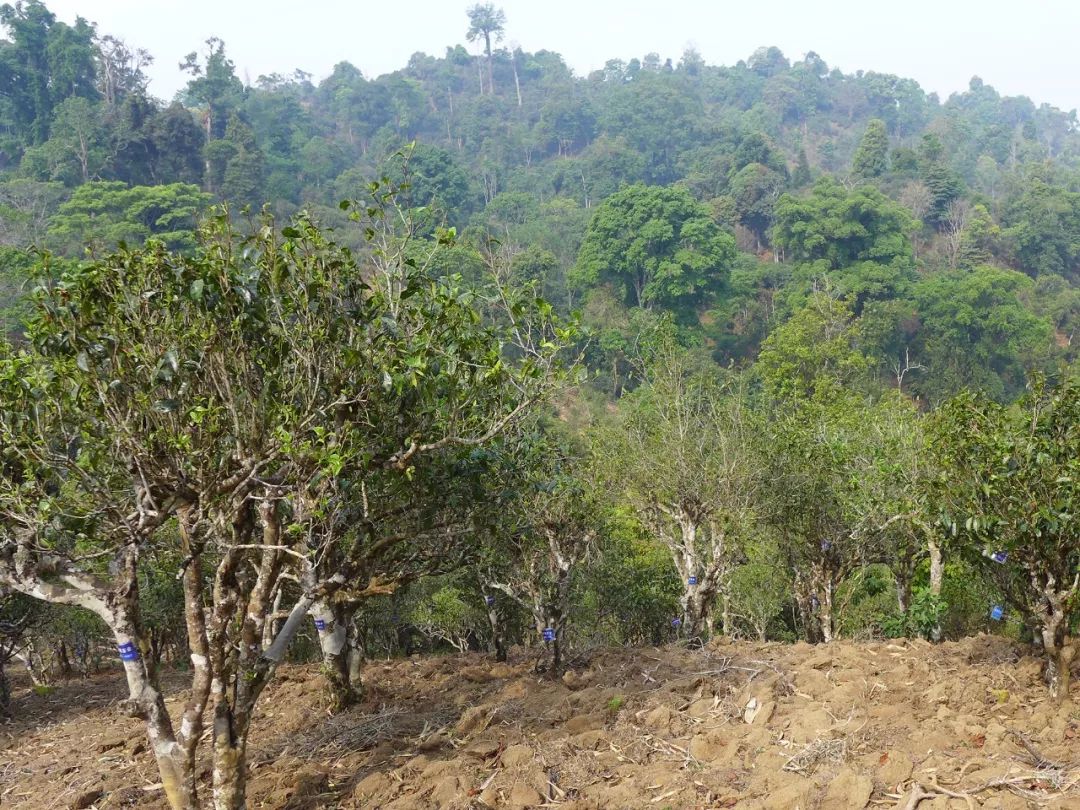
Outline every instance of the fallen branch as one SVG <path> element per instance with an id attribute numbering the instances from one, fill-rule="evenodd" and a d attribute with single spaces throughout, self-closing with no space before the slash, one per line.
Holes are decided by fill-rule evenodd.
<path id="1" fill-rule="evenodd" d="M 1013 729 L 1009 729 L 1009 733 L 1018 740 L 1028 753 L 1030 758 L 1031 764 L 1039 770 L 1062 770 L 1063 766 L 1045 757 L 1025 735 Z"/>
<path id="2" fill-rule="evenodd" d="M 894 805 L 895 810 L 915 810 L 921 801 L 928 798 L 933 798 L 940 794 L 933 792 L 928 792 L 919 783 L 914 783 L 909 794 L 900 798 L 896 805 Z"/>
<path id="3" fill-rule="evenodd" d="M 1063 796 L 1080 783 L 1080 775 L 1074 776 L 1071 781 L 1065 782 L 1066 771 L 1062 770 L 1047 769 L 1043 771 L 999 778 L 959 791 L 954 791 L 942 786 L 935 777 L 930 780 L 931 791 L 914 782 L 910 793 L 901 797 L 894 810 L 914 810 L 923 799 L 941 797 L 964 799 L 971 810 L 975 810 L 978 806 L 974 798 L 975 794 L 997 788 L 1005 788 L 1024 796 L 1044 800 L 1049 797 L 1044 793 L 1036 793 L 1020 786 L 1034 782 L 1047 782 L 1054 784 L 1058 795 Z"/>

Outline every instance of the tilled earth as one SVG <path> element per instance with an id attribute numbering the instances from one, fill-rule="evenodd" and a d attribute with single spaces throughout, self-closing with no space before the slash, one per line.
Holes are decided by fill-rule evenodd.
<path id="1" fill-rule="evenodd" d="M 1040 677 L 1041 661 L 1004 639 L 984 636 L 955 643 L 837 643 L 827 646 L 733 643 L 692 650 L 681 647 L 594 650 L 562 679 L 553 681 L 535 673 L 533 653 L 521 650 L 505 665 L 476 654 L 370 663 L 367 669 L 368 697 L 363 705 L 335 717 L 326 715 L 317 666 L 287 666 L 263 696 L 253 732 L 248 806 L 255 808 L 651 808 L 863 808 L 1080 808 L 1080 703 L 1052 704 Z M 166 807 L 137 721 L 118 716 L 114 704 L 123 697 L 122 677 L 110 674 L 63 684 L 47 696 L 16 688 L 16 721 L 0 726 L 0 806 L 4 808 Z M 183 675 L 169 676 L 171 706 L 184 700 Z"/>

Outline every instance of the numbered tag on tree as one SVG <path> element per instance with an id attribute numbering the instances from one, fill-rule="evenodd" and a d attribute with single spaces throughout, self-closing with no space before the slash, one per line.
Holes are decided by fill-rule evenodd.
<path id="1" fill-rule="evenodd" d="M 1003 551 L 996 551 L 991 556 L 992 560 L 998 563 L 1006 563 L 1008 556 L 1007 552 Z"/>
<path id="2" fill-rule="evenodd" d="M 681 619 L 676 617 L 676 618 L 672 619 L 671 624 L 674 628 L 678 628 L 682 625 Z"/>
<path id="3" fill-rule="evenodd" d="M 320 618 L 316 618 L 314 623 L 316 628 L 318 632 L 323 632 L 326 628 L 326 621 Z"/>
<path id="4" fill-rule="evenodd" d="M 994 605 L 990 612 L 990 618 L 995 621 L 1000 621 L 1003 619 L 1004 611 L 1002 606 Z"/>
<path id="5" fill-rule="evenodd" d="M 495 604 L 495 598 L 490 595 L 485 595 L 484 597 L 486 605 L 490 607 Z"/>
<path id="6" fill-rule="evenodd" d="M 688 578 L 688 584 L 692 586 L 694 586 L 698 584 L 698 579 L 696 576 L 692 575 Z"/>
<path id="7" fill-rule="evenodd" d="M 551 628 L 544 628 L 542 632 L 543 634 L 543 641 L 548 642 L 554 641 L 555 637 L 555 631 Z"/>
<path id="8" fill-rule="evenodd" d="M 139 659 L 139 655 L 134 643 L 129 642 L 117 646 L 121 660 L 126 661 L 135 661 Z"/>

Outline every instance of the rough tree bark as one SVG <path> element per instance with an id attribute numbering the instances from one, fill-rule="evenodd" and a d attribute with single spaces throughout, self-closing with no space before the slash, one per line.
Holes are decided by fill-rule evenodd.
<path id="1" fill-rule="evenodd" d="M 182 715 L 180 742 L 185 762 L 184 791 L 186 795 L 196 796 L 196 758 L 198 743 L 203 731 L 203 716 L 211 689 L 210 657 L 206 628 L 206 616 L 203 608 L 202 541 L 196 534 L 196 517 L 189 508 L 178 511 L 182 553 L 187 563 L 183 571 L 182 582 L 184 595 L 185 621 L 192 671 L 192 691 Z"/>
<path id="2" fill-rule="evenodd" d="M 833 642 L 835 636 L 833 610 L 833 585 L 831 578 L 825 577 L 822 582 L 822 597 L 820 601 L 820 624 L 823 640 L 827 644 Z"/>
<path id="3" fill-rule="evenodd" d="M 1069 639 L 1069 616 L 1066 607 L 1080 585 L 1080 573 L 1070 587 L 1059 588 L 1055 577 L 1049 574 L 1041 585 L 1033 576 L 1033 586 L 1041 590 L 1042 600 L 1040 613 L 1042 620 L 1041 636 L 1047 661 L 1046 678 L 1052 698 L 1059 703 L 1067 699 L 1070 691 L 1070 667 L 1077 653 L 1076 644 Z"/>
<path id="4" fill-rule="evenodd" d="M 943 579 L 943 556 L 941 546 L 931 534 L 928 538 L 927 543 L 930 561 L 930 592 L 936 597 L 940 597 L 942 591 Z"/>
<path id="5" fill-rule="evenodd" d="M 696 517 L 684 510 L 673 510 L 658 506 L 659 511 L 674 519 L 678 527 L 678 535 L 668 531 L 661 531 L 660 536 L 669 549 L 677 572 L 681 579 L 683 592 L 679 599 L 682 613 L 682 626 L 689 640 L 704 640 L 707 627 L 710 623 L 712 606 L 715 601 L 717 584 L 716 573 L 711 566 L 704 566 L 697 549 L 699 525 Z"/>
<path id="6" fill-rule="evenodd" d="M 658 521 L 656 525 L 657 533 L 670 552 L 674 566 L 682 582 L 683 592 L 680 597 L 682 627 L 688 640 L 701 642 L 713 634 L 714 612 L 718 597 L 723 596 L 723 612 L 724 634 L 730 633 L 731 619 L 727 606 L 733 562 L 727 533 L 718 520 L 709 519 L 706 525 L 702 525 L 706 518 L 693 509 L 654 504 L 656 511 L 667 517 L 670 522 Z M 677 533 L 670 530 L 671 522 L 678 527 Z"/>
<path id="7" fill-rule="evenodd" d="M 246 747 L 255 703 L 284 655 L 284 648 L 276 650 L 278 642 L 286 633 L 291 641 L 296 625 L 287 620 L 279 637 L 264 654 L 261 645 L 264 626 L 272 611 L 272 595 L 278 583 L 283 560 L 280 517 L 277 501 L 265 499 L 258 505 L 262 538 L 254 582 L 249 585 L 250 573 L 241 564 L 240 548 L 244 543 L 234 543 L 226 552 L 216 572 L 213 598 L 214 612 L 208 635 L 212 671 L 211 696 L 213 703 L 213 802 L 215 810 L 241 810 L 245 805 L 246 779 Z M 241 505 L 236 511 L 233 528 L 235 539 L 247 539 L 254 531 L 254 514 L 250 508 Z M 238 611 L 243 618 L 237 635 L 233 627 Z M 313 600 L 309 596 L 304 613 Z"/>
<path id="8" fill-rule="evenodd" d="M 557 571 L 554 589 L 554 598 L 549 605 L 550 625 L 555 632 L 555 637 L 552 643 L 552 677 L 557 677 L 562 671 L 565 635 L 570 599 L 571 572 L 572 562 L 559 551 L 558 538 L 555 532 L 548 530 L 547 535 L 557 562 Z"/>
<path id="9" fill-rule="evenodd" d="M 127 715 L 143 719 L 148 741 L 158 766 L 163 788 L 170 806 L 176 810 L 196 810 L 198 803 L 192 776 L 175 733 L 156 676 L 139 653 L 142 639 L 138 608 L 137 549 L 127 545 L 116 565 L 117 573 L 109 580 L 71 572 L 61 560 L 43 560 L 26 544 L 19 543 L 2 571 L 4 584 L 26 594 L 50 603 L 78 606 L 97 614 L 110 630 L 121 656 L 129 693 L 129 698 L 120 705 Z"/>
<path id="10" fill-rule="evenodd" d="M 363 689 L 359 674 L 359 654 L 354 635 L 350 644 L 350 627 L 355 607 L 342 600 L 331 601 L 319 600 L 313 607 L 311 613 L 315 621 L 321 650 L 323 671 L 327 682 L 330 712 L 337 713 L 357 703 L 363 698 Z M 354 662 L 357 676 L 354 680 Z"/>
<path id="11" fill-rule="evenodd" d="M 137 655 L 133 659 L 125 656 L 123 663 L 130 696 L 123 706 L 129 715 L 143 719 L 146 724 L 146 733 L 159 768 L 163 787 L 170 804 L 176 808 L 196 808 L 198 804 L 195 788 L 194 769 L 188 766 L 183 749 L 177 739 L 159 685 L 143 659 Z M 106 607 L 107 621 L 119 649 L 138 650 L 139 643 L 136 595 L 119 594 L 112 607 Z"/>
<path id="12" fill-rule="evenodd" d="M 855 562 L 836 545 L 842 541 L 834 537 L 834 539 L 822 542 L 815 549 L 815 557 L 809 564 L 808 594 L 816 619 L 816 626 L 820 633 L 820 640 L 825 643 L 832 643 L 836 637 L 836 608 L 835 599 L 837 587 L 856 569 Z"/>
<path id="13" fill-rule="evenodd" d="M 558 528 L 546 525 L 542 530 L 547 546 L 542 550 L 537 549 L 524 563 L 525 570 L 524 577 L 514 584 L 497 582 L 488 582 L 489 589 L 501 591 L 530 611 L 538 637 L 542 639 L 545 628 L 554 631 L 554 639 L 545 643 L 551 655 L 551 664 L 548 674 L 554 678 L 561 672 L 566 646 L 565 634 L 569 610 L 572 569 L 580 562 L 594 538 L 594 532 L 586 532 L 580 536 L 562 539 Z"/>
<path id="14" fill-rule="evenodd" d="M 802 626 L 804 640 L 809 643 L 817 643 L 822 640 L 822 633 L 818 613 L 814 605 L 816 598 L 813 587 L 803 571 L 797 568 L 795 570 L 794 583 L 795 599 Z"/>
<path id="15" fill-rule="evenodd" d="M 911 604 L 913 587 L 914 571 L 917 558 L 916 554 L 900 553 L 894 568 L 894 574 L 896 582 L 896 589 L 897 603 L 900 613 L 906 613 Z"/>
<path id="16" fill-rule="evenodd" d="M 940 598 L 942 590 L 944 567 L 942 549 L 931 529 L 927 534 L 927 545 L 930 562 L 930 593 L 936 598 Z M 941 641 L 943 633 L 939 622 L 931 631 L 931 640 L 935 642 Z"/>
<path id="17" fill-rule="evenodd" d="M 310 606 L 310 614 L 314 620 L 319 641 L 331 712 L 339 712 L 362 701 L 365 695 L 362 674 L 364 659 L 363 648 L 355 620 L 356 612 L 363 600 L 375 596 L 394 594 L 402 580 L 369 577 L 364 587 L 344 588 L 345 581 L 354 583 L 363 579 L 358 572 L 347 578 L 340 570 L 327 578 L 310 568 L 300 576 L 306 593 L 324 592 L 326 596 L 313 601 Z"/>
<path id="18" fill-rule="evenodd" d="M 497 662 L 507 662 L 507 652 L 504 623 L 500 614 L 496 600 L 493 596 L 485 595 L 486 605 L 486 613 L 492 633 L 492 642 Z M 484 591 L 493 589 L 493 585 L 485 583 Z"/>

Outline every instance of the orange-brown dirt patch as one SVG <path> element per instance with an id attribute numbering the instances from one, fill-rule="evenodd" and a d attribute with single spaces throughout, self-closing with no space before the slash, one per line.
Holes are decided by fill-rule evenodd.
<path id="1" fill-rule="evenodd" d="M 521 650 L 507 666 L 476 654 L 370 663 L 366 671 L 370 694 L 365 704 L 333 718 L 325 714 L 317 666 L 284 667 L 261 700 L 251 741 L 250 808 L 583 808 L 840 808 L 908 806 L 916 786 L 933 795 L 916 804 L 922 810 L 1047 807 L 1080 809 L 1080 702 L 1053 705 L 1040 678 L 1041 661 L 1004 639 L 986 636 L 936 646 L 924 642 L 840 643 L 824 646 L 737 643 L 690 650 L 680 647 L 595 650 L 564 678 L 553 682 L 534 673 L 530 654 Z M 17 720 L 0 727 L 0 806 L 4 808 L 165 807 L 138 722 L 117 715 L 115 704 L 124 696 L 121 678 L 111 674 L 61 685 L 45 697 L 18 683 L 14 704 Z M 184 701 L 183 675 L 169 675 L 170 706 Z"/>

